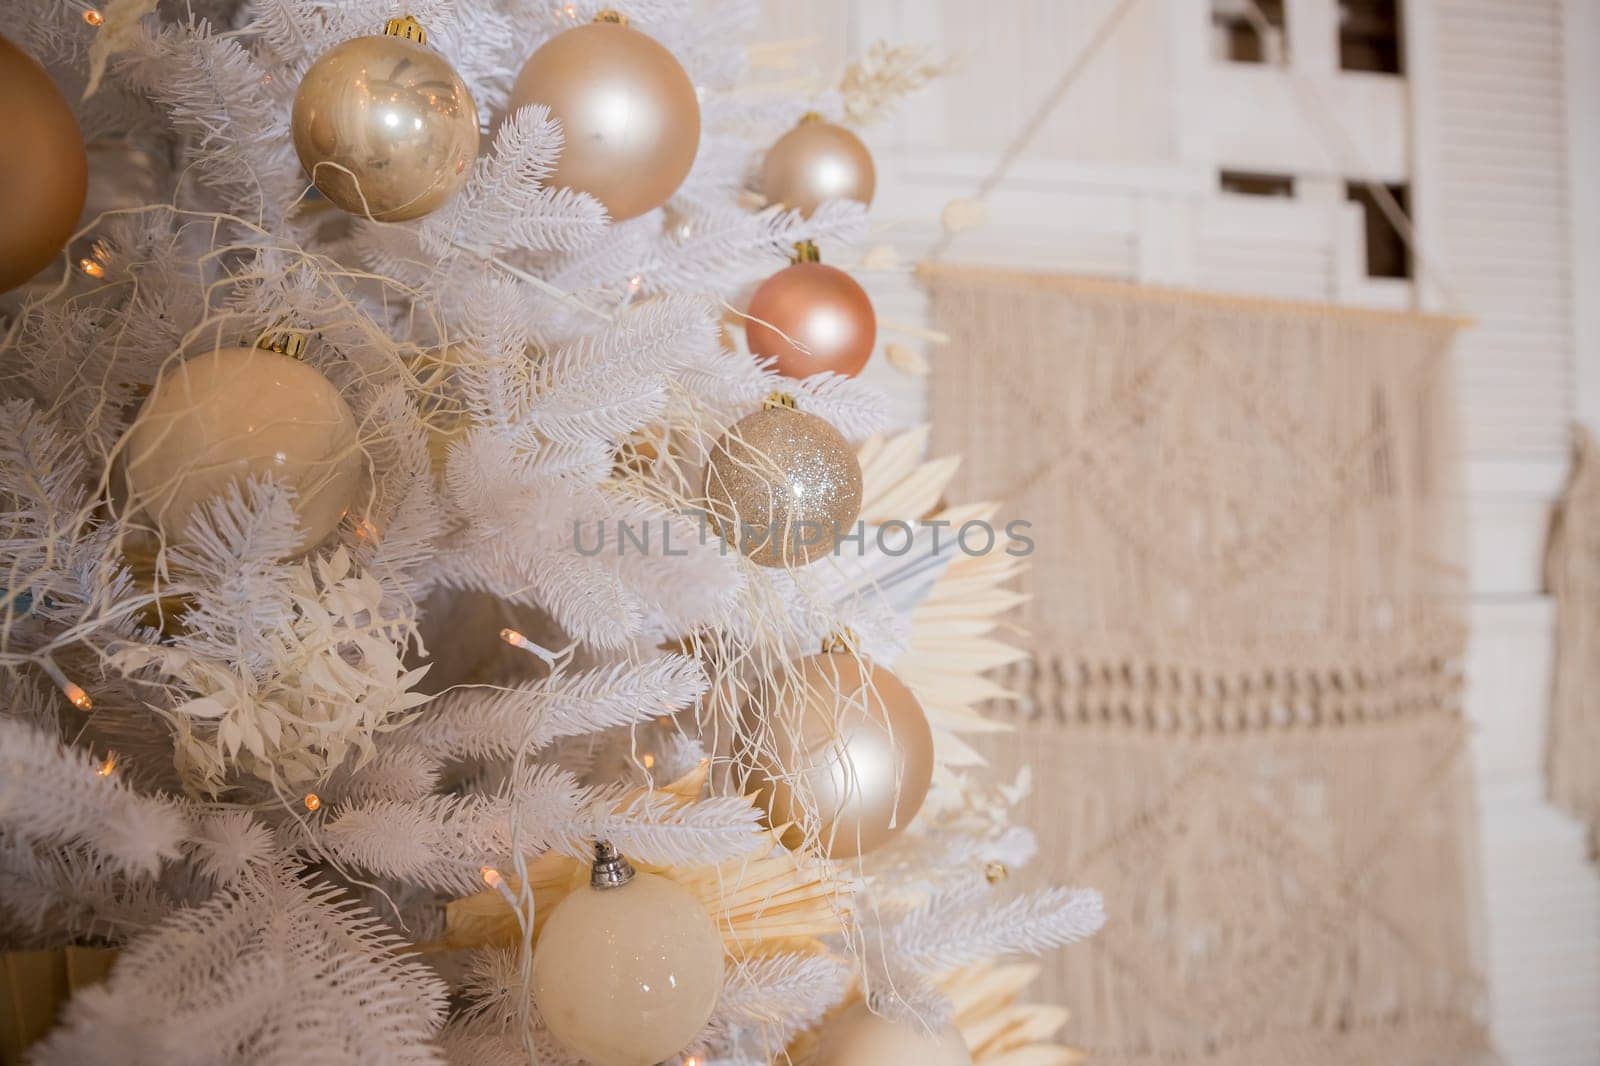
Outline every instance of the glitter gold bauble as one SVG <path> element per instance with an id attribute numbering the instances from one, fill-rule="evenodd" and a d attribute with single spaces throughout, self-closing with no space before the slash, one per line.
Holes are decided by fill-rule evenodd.
<path id="1" fill-rule="evenodd" d="M 799 210 L 809 217 L 822 202 L 844 198 L 870 205 L 875 189 L 875 169 L 871 154 L 859 138 L 849 130 L 814 115 L 809 115 L 776 142 L 766 155 L 761 168 L 760 187 L 768 201 Z"/>
<path id="2" fill-rule="evenodd" d="M 683 1051 L 701 1031 L 714 1010 L 723 981 L 723 945 L 716 926 L 689 890 L 665 877 L 634 871 L 606 845 L 599 845 L 589 886 L 572 892 L 554 908 L 539 935 L 533 961 L 533 989 L 536 1004 L 547 1028 L 558 1040 L 596 1066 L 652 1066 Z"/>
<path id="3" fill-rule="evenodd" d="M 268 478 L 294 491 L 301 533 L 293 552 L 307 550 L 333 531 L 357 495 L 365 469 L 355 419 L 334 385 L 310 365 L 262 348 L 224 348 L 169 367 L 146 399 L 126 439 L 125 466 L 129 504 L 136 514 L 153 523 L 169 543 L 183 543 L 196 509 L 251 477 Z"/>
<path id="4" fill-rule="evenodd" d="M 550 39 L 527 60 L 511 92 L 510 109 L 542 103 L 563 126 L 564 144 L 548 184 L 588 193 L 602 202 L 614 222 L 633 218 L 665 203 L 690 172 L 700 140 L 700 109 L 695 87 L 676 58 L 654 39 L 619 22 L 601 21 L 569 29 Z"/>
<path id="5" fill-rule="evenodd" d="M 313 63 L 299 84 L 292 111 L 293 142 L 305 171 L 323 195 L 345 211 L 386 221 L 414 219 L 437 209 L 465 183 L 476 158 L 479 140 L 477 108 L 465 83 L 443 57 L 424 44 L 397 34 L 354 38 L 335 46 Z"/>
<path id="6" fill-rule="evenodd" d="M 971 1055 L 960 1033 L 953 1025 L 947 1023 L 929 1034 L 911 1022 L 900 1022 L 872 1013 L 864 1003 L 857 1003 L 827 1024 L 812 1066 L 972 1066 Z"/>
<path id="7" fill-rule="evenodd" d="M 754 355 L 775 358 L 778 372 L 794 379 L 829 370 L 846 377 L 856 375 L 870 358 L 876 339 L 876 313 L 865 291 L 849 274 L 818 262 L 797 262 L 768 278 L 754 293 L 747 312 L 746 333 L 748 346 Z"/>
<path id="8" fill-rule="evenodd" d="M 859 462 L 846 440 L 824 419 L 783 406 L 769 406 L 736 422 L 712 447 L 705 475 L 706 508 L 722 537 L 758 565 L 771 567 L 804 565 L 831 552 L 841 536 L 850 533 L 858 518 L 862 500 L 862 478 Z"/>
<path id="9" fill-rule="evenodd" d="M 0 155 L 0 293 L 14 288 L 44 269 L 63 249 L 77 226 L 87 192 L 87 157 L 82 137 L 71 107 L 43 68 L 4 37 L 0 37 L 0 99 L 5 101 L 8 149 Z"/>
<path id="10" fill-rule="evenodd" d="M 772 827 L 788 824 L 783 843 L 794 849 L 814 840 L 823 854 L 834 859 L 851 858 L 873 850 L 897 835 L 917 815 L 932 780 L 933 744 L 930 726 L 918 700 L 890 671 L 848 651 L 828 651 L 801 660 L 748 707 L 738 757 L 746 790 L 757 790 Z"/>

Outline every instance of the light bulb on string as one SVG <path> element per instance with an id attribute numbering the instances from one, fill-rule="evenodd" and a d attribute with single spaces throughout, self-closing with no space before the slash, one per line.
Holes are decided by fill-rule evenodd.
<path id="1" fill-rule="evenodd" d="M 83 11 L 82 18 L 85 23 L 92 27 L 98 28 L 104 24 L 105 20 L 104 14 L 95 8 L 90 8 Z"/>
<path id="2" fill-rule="evenodd" d="M 108 753 L 106 757 L 95 771 L 98 777 L 110 777 L 115 770 L 118 762 L 118 755 L 113 751 Z"/>
<path id="3" fill-rule="evenodd" d="M 322 802 L 320 798 L 315 792 L 305 794 L 303 801 L 305 807 L 308 812 L 316 812 L 321 808 Z"/>

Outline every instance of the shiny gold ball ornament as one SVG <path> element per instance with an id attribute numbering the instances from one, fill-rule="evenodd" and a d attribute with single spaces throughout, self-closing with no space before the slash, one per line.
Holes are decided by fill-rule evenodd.
<path id="1" fill-rule="evenodd" d="M 695 158 L 700 140 L 700 109 L 696 89 L 676 57 L 653 38 L 605 15 L 602 20 L 569 29 L 548 40 L 527 60 L 510 94 L 509 108 L 544 104 L 564 128 L 564 145 L 548 184 L 588 193 L 600 201 L 615 222 L 636 217 L 665 203 L 686 178 Z"/>
<path id="2" fill-rule="evenodd" d="M 822 202 L 841 199 L 856 200 L 867 206 L 872 201 L 876 184 L 875 167 L 870 152 L 854 132 L 811 113 L 775 143 L 764 158 L 760 175 L 760 189 L 769 202 L 800 210 L 808 218 Z"/>
<path id="3" fill-rule="evenodd" d="M 421 217 L 442 206 L 466 181 L 476 158 L 479 140 L 477 108 L 467 86 L 447 61 L 425 44 L 425 35 L 413 19 L 394 19 L 385 34 L 345 40 L 317 59 L 303 77 L 295 96 L 292 114 L 293 140 L 303 168 L 322 194 L 345 211 L 386 221 L 401 221 Z"/>
<path id="4" fill-rule="evenodd" d="M 712 447 L 706 470 L 704 490 L 709 516 L 723 538 L 756 564 L 769 567 L 804 565 L 831 552 L 842 536 L 850 533 L 859 516 L 863 491 L 860 465 L 853 450 L 835 428 L 821 418 L 793 409 L 791 400 L 773 403 L 735 423 Z"/>
<path id="5" fill-rule="evenodd" d="M 748 347 L 755 356 L 775 358 L 777 372 L 796 379 L 825 371 L 854 377 L 871 357 L 876 338 L 876 313 L 865 291 L 849 274 L 823 263 L 799 261 L 769 277 L 754 293 L 747 311 L 746 334 Z"/>
<path id="6" fill-rule="evenodd" d="M 316 370 L 295 358 L 260 348 L 225 348 L 168 367 L 144 402 L 126 438 L 125 465 L 129 505 L 136 514 L 153 523 L 169 543 L 184 543 L 196 509 L 251 477 L 268 478 L 295 491 L 295 507 L 301 531 L 293 553 L 305 552 L 333 531 L 355 499 L 362 483 L 364 467 L 355 418 L 335 386 Z"/>
<path id="7" fill-rule="evenodd" d="M 5 104 L 9 149 L 0 155 L 0 293 L 15 288 L 45 268 L 63 249 L 77 226 L 86 198 L 88 173 L 86 150 L 72 108 L 43 68 L 8 40 L 0 36 L 0 98 Z"/>
<path id="8" fill-rule="evenodd" d="M 535 1002 L 547 1028 L 559 1040 L 594 1066 L 652 1066 L 681 1052 L 694 1040 L 712 1014 L 723 984 L 723 944 L 713 921 L 686 887 L 664 877 L 636 871 L 606 843 L 597 844 L 589 886 L 571 893 L 554 908 L 540 933 L 534 954 L 532 979 Z"/>
<path id="9" fill-rule="evenodd" d="M 929 1034 L 910 1022 L 902 1022 L 872 1013 L 865 1003 L 857 1003 L 827 1025 L 812 1066 L 971 1066 L 973 1060 L 963 1038 L 953 1025 L 947 1023 Z"/>
<path id="10" fill-rule="evenodd" d="M 916 696 L 888 670 L 850 651 L 827 651 L 802 659 L 747 708 L 738 758 L 746 790 L 755 790 L 773 828 L 789 824 L 782 840 L 793 849 L 814 841 L 828 858 L 846 860 L 871 851 L 893 838 L 915 817 L 925 799 L 933 774 L 933 744 L 930 726 Z"/>

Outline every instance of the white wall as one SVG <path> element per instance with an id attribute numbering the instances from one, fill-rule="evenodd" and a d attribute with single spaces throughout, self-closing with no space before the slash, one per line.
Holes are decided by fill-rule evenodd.
<path id="1" fill-rule="evenodd" d="M 1207 0 L 1134 0 L 1125 18 L 990 202 L 990 224 L 955 241 L 951 258 L 1385 307 L 1417 306 L 1474 316 L 1458 347 L 1473 559 L 1468 711 L 1475 725 L 1488 960 L 1496 1037 L 1512 1066 L 1600 1063 L 1600 878 L 1585 860 L 1579 824 L 1545 804 L 1542 776 L 1553 611 L 1539 580 L 1548 511 L 1566 476 L 1569 421 L 1600 412 L 1600 0 L 1407 0 L 1405 77 L 1337 71 L 1337 0 L 1286 0 L 1289 68 L 1216 61 Z M 803 5 L 769 0 L 768 38 L 809 38 L 830 70 L 875 40 L 924 44 L 962 59 L 961 69 L 869 136 L 880 166 L 875 233 L 914 258 L 939 236 L 932 222 L 949 200 L 970 195 L 1001 149 L 1119 0 L 829 0 Z M 1343 196 L 1346 178 L 1409 182 L 1426 265 L 1417 282 L 1366 278 L 1360 211 Z M 1298 195 L 1286 200 L 1221 195 L 1219 168 L 1295 174 Z M 878 275 L 870 283 L 883 319 L 920 322 L 923 301 L 906 276 Z M 920 412 L 920 387 L 875 360 L 868 373 L 892 388 L 907 421 Z"/>

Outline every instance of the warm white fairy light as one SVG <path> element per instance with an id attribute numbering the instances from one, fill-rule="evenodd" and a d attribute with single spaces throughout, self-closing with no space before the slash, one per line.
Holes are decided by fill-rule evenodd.
<path id="1" fill-rule="evenodd" d="M 90 711 L 93 707 L 93 701 L 83 688 L 66 677 L 51 659 L 46 658 L 39 661 L 39 665 L 57 686 L 73 706 L 83 711 Z"/>
<path id="2" fill-rule="evenodd" d="M 97 776 L 104 777 L 109 777 L 115 771 L 118 761 L 118 757 L 115 751 L 108 753 L 106 757 L 96 770 Z"/>
<path id="3" fill-rule="evenodd" d="M 304 805 L 308 812 L 316 812 L 322 806 L 322 802 L 319 796 L 315 792 L 306 794 L 303 801 Z"/>
<path id="4" fill-rule="evenodd" d="M 83 21 L 90 26 L 98 28 L 104 24 L 105 18 L 101 11 L 91 8 L 85 10 L 82 14 Z"/>

